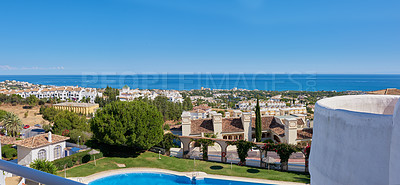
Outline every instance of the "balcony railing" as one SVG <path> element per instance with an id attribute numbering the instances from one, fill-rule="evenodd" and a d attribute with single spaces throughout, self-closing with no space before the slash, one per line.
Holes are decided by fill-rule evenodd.
<path id="1" fill-rule="evenodd" d="M 64 178 L 51 174 L 47 173 L 37 170 L 23 166 L 11 162 L 5 161 L 0 159 L 0 170 L 2 170 L 25 178 L 42 184 L 51 185 L 85 185 L 82 183 L 78 182 Z M 2 185 L 1 182 L 5 182 L 4 181 L 0 181 L 0 184 Z"/>

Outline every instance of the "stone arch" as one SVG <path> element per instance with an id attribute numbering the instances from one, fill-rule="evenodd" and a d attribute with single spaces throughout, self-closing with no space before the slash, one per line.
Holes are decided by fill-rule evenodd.
<path id="1" fill-rule="evenodd" d="M 227 156 L 227 151 L 228 143 L 227 145 L 226 141 L 217 141 L 214 143 L 216 143 L 220 146 L 221 152 L 220 157 L 221 155 L 221 162 L 225 162 L 227 161 L 226 154 Z"/>

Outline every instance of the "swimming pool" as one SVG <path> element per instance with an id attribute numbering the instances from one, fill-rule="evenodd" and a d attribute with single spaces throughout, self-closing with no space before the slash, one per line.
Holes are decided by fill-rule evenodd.
<path id="1" fill-rule="evenodd" d="M 190 184 L 213 185 L 267 185 L 267 184 L 253 183 L 249 182 L 235 181 L 215 179 L 210 178 L 198 179 L 192 182 L 191 178 L 185 176 L 181 176 L 162 173 L 149 173 L 143 172 L 141 173 L 131 173 L 114 175 L 98 179 L 93 181 L 88 184 L 91 185 L 148 185 L 186 185 Z"/>

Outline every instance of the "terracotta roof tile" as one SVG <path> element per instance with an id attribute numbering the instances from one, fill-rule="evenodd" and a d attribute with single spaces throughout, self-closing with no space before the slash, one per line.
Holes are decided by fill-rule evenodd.
<path id="1" fill-rule="evenodd" d="M 371 94 L 384 95 L 400 95 L 400 89 L 392 88 L 388 88 L 386 89 L 380 90 L 367 92 L 367 94 Z"/>
<path id="2" fill-rule="evenodd" d="M 275 116 L 264 116 L 266 117 L 261 117 L 262 129 L 263 130 L 267 130 L 271 128 L 271 125 L 274 125 L 275 127 L 275 123 L 279 125 L 281 124 L 277 123 L 274 117 Z M 255 130 L 255 117 L 252 117 L 252 129 Z M 284 128 L 283 126 L 282 124 L 282 128 Z"/>
<path id="3" fill-rule="evenodd" d="M 0 140 L 2 141 L 0 141 L 2 145 L 7 145 L 12 144 L 12 145 L 16 142 L 16 138 L 14 137 L 4 136 L 0 136 Z"/>
<path id="4" fill-rule="evenodd" d="M 33 137 L 28 138 L 21 140 L 15 142 L 16 145 L 25 147 L 30 148 L 37 148 L 43 146 L 50 145 L 48 144 L 61 142 L 69 139 L 69 137 L 59 136 L 61 135 L 52 134 L 52 142 L 50 143 L 48 140 L 48 133 L 44 133 L 44 134 L 37 135 Z"/>
<path id="5" fill-rule="evenodd" d="M 226 133 L 227 132 L 243 132 L 244 130 L 243 125 L 240 118 L 224 118 L 222 121 L 222 132 Z"/>
<path id="6" fill-rule="evenodd" d="M 212 133 L 213 133 L 213 124 L 212 119 L 200 119 L 196 120 L 192 120 L 191 123 L 191 134 Z M 242 132 L 244 131 L 242 123 L 241 118 L 223 118 L 222 121 L 222 133 L 238 132 Z M 284 136 L 284 126 L 278 123 L 273 116 L 269 116 L 267 117 L 262 117 L 262 130 L 266 130 L 271 129 L 273 132 L 282 137 Z M 252 129 L 255 130 L 255 118 L 252 118 Z"/>
<path id="7" fill-rule="evenodd" d="M 311 139 L 313 134 L 313 129 L 311 128 L 305 128 L 301 130 L 298 130 L 297 133 L 297 138 L 298 140 L 307 139 Z"/>
<path id="8" fill-rule="evenodd" d="M 212 120 L 210 119 L 199 119 L 197 120 L 192 120 L 191 123 L 191 134 L 211 133 L 213 133 L 213 127 Z"/>

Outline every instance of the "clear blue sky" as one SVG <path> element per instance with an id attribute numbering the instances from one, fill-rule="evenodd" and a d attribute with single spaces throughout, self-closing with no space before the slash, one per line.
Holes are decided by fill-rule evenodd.
<path id="1" fill-rule="evenodd" d="M 133 0 L 1 0 L 0 5 L 0 74 L 71 74 L 94 73 L 187 73 L 196 72 L 219 73 L 301 73 L 309 72 L 322 73 L 400 73 L 400 0 L 332 0 L 328 1 L 314 0 L 163 0 L 156 1 L 150 0 L 137 1 Z"/>

